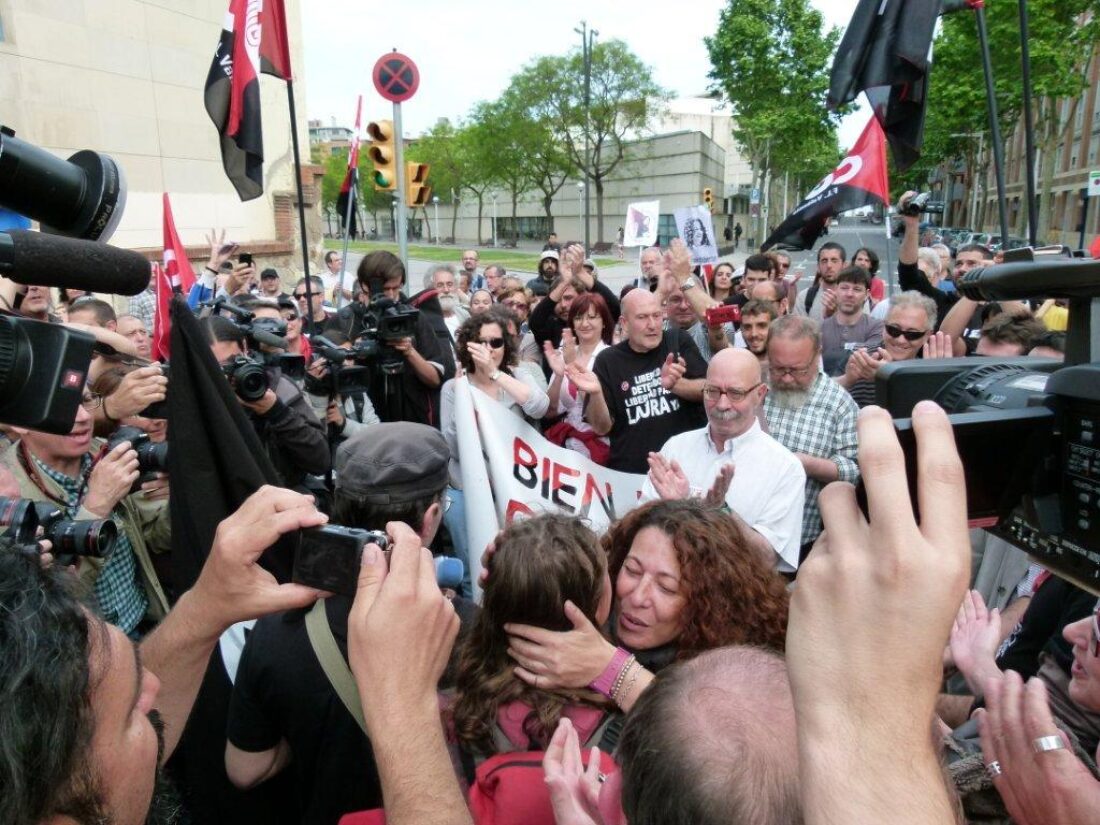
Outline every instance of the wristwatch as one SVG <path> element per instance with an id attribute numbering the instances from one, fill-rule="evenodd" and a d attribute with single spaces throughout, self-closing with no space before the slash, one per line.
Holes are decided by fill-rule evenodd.
<path id="1" fill-rule="evenodd" d="M 498 379 L 502 374 L 502 370 L 496 369 L 490 376 L 490 380 L 494 382 L 498 380 Z"/>
<path id="2" fill-rule="evenodd" d="M 689 277 L 681 286 L 682 290 L 687 290 L 696 286 L 696 283 L 693 277 Z"/>

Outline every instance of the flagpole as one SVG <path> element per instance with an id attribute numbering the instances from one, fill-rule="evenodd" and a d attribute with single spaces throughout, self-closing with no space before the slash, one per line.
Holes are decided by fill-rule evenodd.
<path id="1" fill-rule="evenodd" d="M 992 147 L 993 151 L 1002 244 L 1008 240 L 1007 206 L 1005 192 L 1004 157 L 1004 149 L 998 119 L 998 109 L 996 100 L 989 45 L 984 9 L 981 4 L 975 4 L 974 9 L 984 72 Z"/>
<path id="2" fill-rule="evenodd" d="M 338 285 L 336 306 L 338 310 L 342 307 L 345 299 L 344 294 L 344 286 L 350 235 L 350 223 L 357 198 L 358 184 L 358 168 L 351 169 L 351 181 L 345 214 L 343 247 L 341 260 L 342 264 Z"/>
<path id="3" fill-rule="evenodd" d="M 296 111 L 292 80 L 286 79 L 288 96 L 289 112 L 297 199 L 303 264 L 306 305 L 306 315 L 311 333 L 314 327 L 314 318 L 312 302 L 313 293 L 309 267 L 309 257 L 301 166 L 299 142 L 296 124 Z"/>

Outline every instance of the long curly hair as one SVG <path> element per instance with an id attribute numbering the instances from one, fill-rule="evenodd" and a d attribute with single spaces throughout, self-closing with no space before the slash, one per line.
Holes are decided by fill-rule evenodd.
<path id="1" fill-rule="evenodd" d="M 611 579 L 615 582 L 639 531 L 652 526 L 665 533 L 672 541 L 680 568 L 681 593 L 686 598 L 681 623 L 683 631 L 675 642 L 678 660 L 687 659 L 705 650 L 732 645 L 751 645 L 784 651 L 789 602 L 785 580 L 771 568 L 771 560 L 763 557 L 746 539 L 741 529 L 731 516 L 696 499 L 650 502 L 630 512 L 612 526 L 603 538 Z"/>
<path id="2" fill-rule="evenodd" d="M 515 661 L 508 654 L 509 641 L 504 629 L 505 623 L 521 623 L 561 632 L 573 628 L 564 611 L 565 600 L 571 600 L 595 625 L 608 565 L 597 536 L 577 518 L 558 514 L 543 514 L 512 523 L 497 539 L 491 575 L 484 588 L 482 608 L 462 646 L 456 676 L 457 698 L 451 710 L 456 737 L 471 750 L 486 754 L 494 753 L 493 732 L 501 707 L 519 701 L 533 708 L 523 725 L 528 738 L 545 749 L 566 706 L 580 704 L 603 708 L 607 704 L 598 694 L 585 690 L 548 690 L 531 687 L 514 674 Z"/>

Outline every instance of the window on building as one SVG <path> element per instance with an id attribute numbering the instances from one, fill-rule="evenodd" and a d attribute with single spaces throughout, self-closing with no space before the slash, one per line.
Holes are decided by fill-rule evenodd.
<path id="1" fill-rule="evenodd" d="M 1088 164 L 1091 169 L 1094 166 L 1097 160 L 1098 148 L 1100 148 L 1100 130 L 1094 130 L 1091 135 L 1088 157 Z"/>
<path id="2" fill-rule="evenodd" d="M 662 247 L 667 247 L 672 238 L 679 237 L 677 231 L 674 215 L 670 214 L 661 214 L 659 217 L 657 244 Z"/>
<path id="3" fill-rule="evenodd" d="M 1083 91 L 1077 103 L 1075 118 L 1075 128 L 1080 129 L 1083 124 L 1084 111 L 1086 103 L 1086 93 Z"/>
<path id="4" fill-rule="evenodd" d="M 1070 155 L 1069 169 L 1072 170 L 1076 168 L 1080 150 L 1080 141 L 1076 140 L 1072 145 Z"/>

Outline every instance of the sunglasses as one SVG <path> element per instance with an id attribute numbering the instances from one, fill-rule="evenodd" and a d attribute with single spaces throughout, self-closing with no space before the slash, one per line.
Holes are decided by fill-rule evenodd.
<path id="1" fill-rule="evenodd" d="M 493 337 L 495 338 L 484 339 L 480 340 L 480 343 L 488 346 L 493 349 L 499 349 L 503 347 L 505 343 L 505 339 L 502 337 Z"/>
<path id="2" fill-rule="evenodd" d="M 886 324 L 884 327 L 885 332 L 890 336 L 896 338 L 903 337 L 909 341 L 916 341 L 925 336 L 929 331 L 907 330 L 892 324 Z"/>
<path id="3" fill-rule="evenodd" d="M 295 292 L 294 294 L 293 292 L 293 297 L 298 300 L 302 300 L 306 298 L 306 293 L 299 293 Z M 316 294 L 318 293 L 313 293 Z"/>

